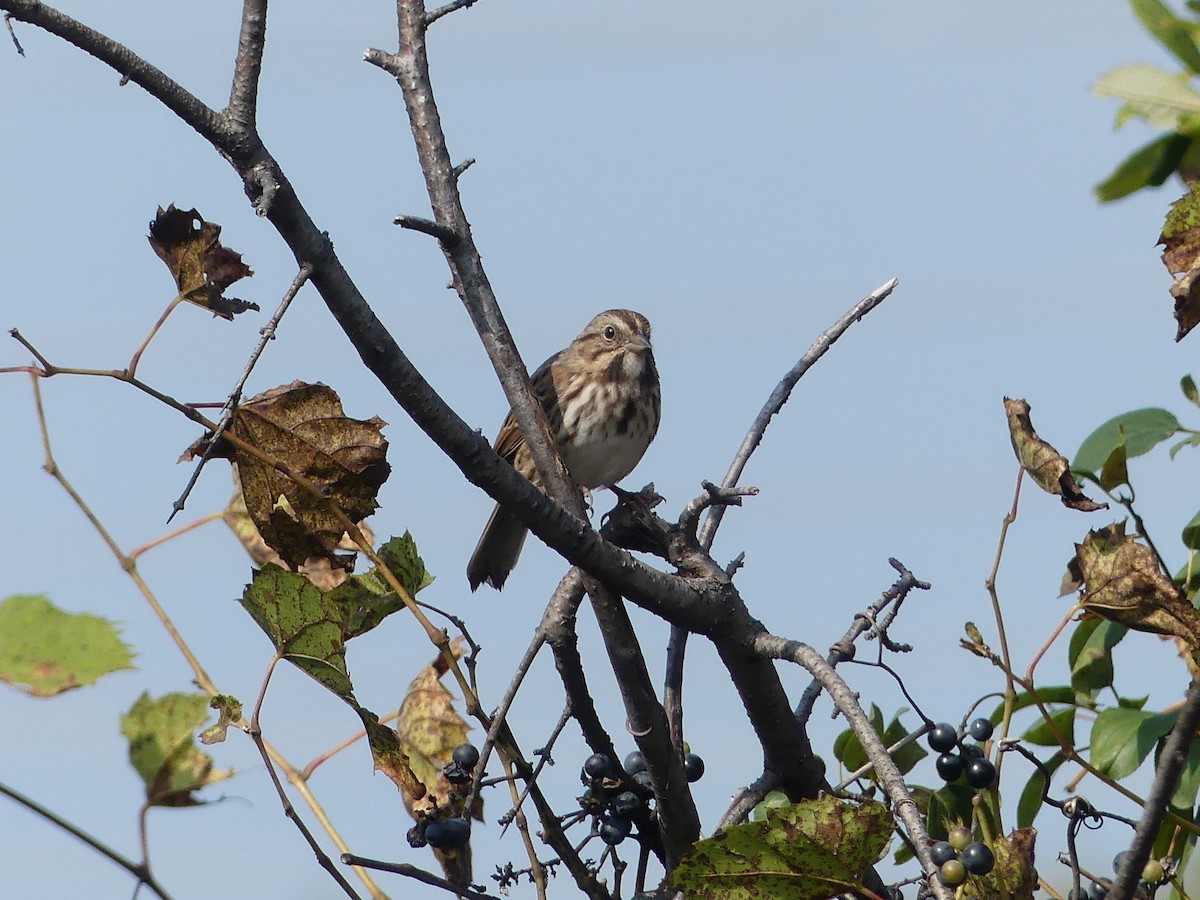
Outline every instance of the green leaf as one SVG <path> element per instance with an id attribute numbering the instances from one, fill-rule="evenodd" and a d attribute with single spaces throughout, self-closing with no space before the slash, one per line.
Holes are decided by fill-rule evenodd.
<path id="1" fill-rule="evenodd" d="M 1043 717 L 1028 728 L 1022 737 L 1028 742 L 1042 746 L 1060 746 L 1059 741 L 1055 736 L 1055 732 Z M 1074 728 L 1076 708 L 1072 705 L 1052 712 L 1050 718 L 1058 732 L 1069 742 L 1074 743 Z"/>
<path id="2" fill-rule="evenodd" d="M 1191 810 L 1195 805 L 1197 796 L 1200 791 L 1200 743 L 1193 740 L 1189 746 L 1188 755 L 1175 790 L 1169 803 L 1170 807 Z M 1162 753 L 1156 753 L 1156 767 L 1159 757 Z"/>
<path id="3" fill-rule="evenodd" d="M 402 537 L 393 537 L 378 550 L 379 555 L 401 582 L 412 597 L 433 582 L 434 578 L 426 569 L 423 561 L 417 551 L 416 544 L 410 533 L 406 530 Z"/>
<path id="4" fill-rule="evenodd" d="M 828 796 L 768 811 L 765 820 L 732 826 L 719 836 L 699 841 L 681 860 L 668 881 L 692 900 L 749 900 L 768 896 L 779 900 L 830 897 L 860 887 L 863 873 L 880 855 L 891 836 L 894 826 L 886 806 L 874 800 L 852 805 Z"/>
<path id="5" fill-rule="evenodd" d="M 944 785 L 930 795 L 927 823 L 930 837 L 935 839 L 945 839 L 948 831 L 948 823 L 965 822 L 971 821 L 974 809 L 973 802 L 977 791 L 963 783 L 958 782 Z"/>
<path id="6" fill-rule="evenodd" d="M 1101 470 L 1105 462 L 1116 448 L 1123 443 L 1127 457 L 1132 458 L 1145 454 L 1158 444 L 1168 439 L 1182 428 L 1172 412 L 1159 408 L 1143 408 L 1116 416 L 1095 429 L 1084 441 L 1071 463 L 1074 470 L 1093 474 Z"/>
<path id="7" fill-rule="evenodd" d="M 329 593 L 329 598 L 340 606 L 344 630 L 343 638 L 347 641 L 373 629 L 389 615 L 403 608 L 403 601 L 391 589 L 377 566 L 363 575 L 351 577 Z M 394 537 L 378 549 L 378 555 L 412 596 L 433 582 L 433 577 L 427 571 L 410 534 L 406 531 L 402 537 Z"/>
<path id="8" fill-rule="evenodd" d="M 1103 489 L 1110 492 L 1120 485 L 1129 483 L 1127 465 L 1127 453 L 1123 427 L 1119 425 L 1118 430 L 1119 443 L 1112 451 L 1104 462 L 1099 475 L 1099 483 Z"/>
<path id="9" fill-rule="evenodd" d="M 1191 24 L 1177 17 L 1174 12 L 1158 0 L 1131 0 L 1131 5 L 1136 16 L 1149 33 L 1187 68 L 1193 73 L 1200 73 L 1200 53 L 1193 38 L 1193 30 Z"/>
<path id="10" fill-rule="evenodd" d="M 85 613 L 68 613 L 56 607 L 43 595 L 13 595 L 0 602 L 0 679 L 33 696 L 50 697 L 81 686 L 93 684 L 103 675 L 132 667 L 132 654 L 128 646 L 120 640 L 117 628 L 108 619 Z"/>
<path id="11" fill-rule="evenodd" d="M 144 782 L 148 804 L 156 806 L 192 806 L 201 802 L 193 796 L 193 792 L 205 786 L 229 777 L 233 772 L 214 770 L 211 757 L 196 747 L 193 736 L 207 718 L 208 696 L 201 694 L 171 693 L 156 699 L 144 692 L 121 720 L 121 732 L 129 741 L 131 763 Z"/>
<path id="12" fill-rule="evenodd" d="M 1200 434 L 1194 434 L 1172 445 L 1169 451 L 1169 457 L 1173 460 L 1178 452 L 1185 447 L 1192 446 L 1200 446 Z"/>
<path id="13" fill-rule="evenodd" d="M 866 754 L 852 729 L 846 729 L 835 738 L 834 749 L 835 758 L 839 760 L 847 772 L 856 771 L 868 763 Z M 890 722 L 884 727 L 882 712 L 877 705 L 872 704 L 868 718 L 885 746 L 896 744 L 913 730 L 906 727 L 900 718 L 908 709 L 902 708 L 896 712 Z M 907 775 L 929 752 L 917 741 L 913 741 L 890 754 L 902 773 Z M 875 781 L 877 775 L 872 771 L 865 776 Z"/>
<path id="14" fill-rule="evenodd" d="M 780 808 L 791 805 L 791 800 L 785 792 L 777 790 L 772 790 L 766 794 L 762 801 L 753 808 L 750 815 L 750 821 L 765 821 L 768 810 Z"/>
<path id="15" fill-rule="evenodd" d="M 253 582 L 246 588 L 241 603 L 271 640 L 279 654 L 345 700 L 352 698 L 352 687 L 345 661 L 345 641 L 343 627 L 343 610 L 337 601 L 323 592 L 302 575 L 288 571 L 274 564 L 269 564 L 255 574 Z"/>
<path id="16" fill-rule="evenodd" d="M 1200 112 L 1200 95 L 1188 86 L 1186 77 L 1172 75 L 1156 67 L 1145 64 L 1130 64 L 1116 68 L 1102 75 L 1092 88 L 1096 95 L 1116 97 L 1126 102 L 1122 118 L 1132 115 L 1142 118 L 1157 128 L 1178 131 L 1183 131 L 1190 118 Z"/>
<path id="17" fill-rule="evenodd" d="M 1095 197 L 1102 202 L 1109 202 L 1126 197 L 1144 188 L 1160 186 L 1175 172 L 1192 142 L 1192 138 L 1172 131 L 1143 146 L 1129 156 L 1103 181 L 1094 188 Z"/>
<path id="18" fill-rule="evenodd" d="M 1176 713 L 1149 713 L 1125 708 L 1109 708 L 1100 712 L 1092 726 L 1090 742 L 1090 761 L 1096 768 L 1118 781 L 1135 772 L 1155 748 L 1159 740 L 1170 731 L 1177 717 Z"/>
<path id="19" fill-rule="evenodd" d="M 1036 705 L 1038 699 L 1047 704 L 1076 704 L 1076 695 L 1072 688 L 1065 686 L 1038 687 L 1036 695 L 1028 692 L 1020 692 L 1016 694 L 1013 710 L 1015 712 Z M 1004 704 L 1002 700 L 995 708 L 989 718 L 996 725 L 1003 720 Z"/>
<path id="20" fill-rule="evenodd" d="M 1200 512 L 1198 512 L 1182 530 L 1181 537 L 1183 544 L 1190 549 L 1195 550 L 1200 549 Z"/>
<path id="21" fill-rule="evenodd" d="M 1195 405 L 1200 406 L 1200 391 L 1191 375 L 1187 374 L 1181 378 L 1180 386 L 1185 398 Z"/>
<path id="22" fill-rule="evenodd" d="M 1087 705 L 1092 705 L 1099 690 L 1113 685 L 1114 673 L 1110 650 L 1129 632 L 1126 627 L 1110 621 L 1096 618 L 1080 621 L 1072 634 L 1068 651 L 1072 688 L 1076 691 L 1078 701 Z"/>
<path id="23" fill-rule="evenodd" d="M 1020 795 L 1017 813 L 1017 828 L 1027 827 L 1033 823 L 1043 804 L 1043 796 L 1047 781 L 1041 772 L 1035 768 Z M 1065 761 L 1062 751 L 1058 751 L 1042 764 L 1051 777 Z"/>

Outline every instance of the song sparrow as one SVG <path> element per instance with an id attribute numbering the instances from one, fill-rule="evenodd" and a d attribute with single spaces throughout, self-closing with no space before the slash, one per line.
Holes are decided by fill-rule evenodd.
<path id="1" fill-rule="evenodd" d="M 637 465 L 657 432 L 661 408 L 660 385 L 650 343 L 651 326 L 645 316 L 629 310 L 615 309 L 598 314 L 569 346 L 543 363 L 532 376 L 533 390 L 545 409 L 562 458 L 574 479 L 585 488 L 615 485 Z M 498 504 L 490 517 L 466 570 L 472 592 L 484 581 L 500 590 L 518 559 L 528 529 Z M 510 411 L 496 439 L 494 449 L 536 485 L 541 483 L 523 436 Z"/>

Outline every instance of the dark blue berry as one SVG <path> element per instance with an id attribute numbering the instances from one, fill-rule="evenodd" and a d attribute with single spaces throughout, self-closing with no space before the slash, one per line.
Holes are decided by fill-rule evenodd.
<path id="1" fill-rule="evenodd" d="M 611 846 L 619 844 L 629 835 L 632 825 L 630 820 L 621 816 L 612 815 L 603 817 L 598 828 L 598 832 L 603 842 Z"/>
<path id="2" fill-rule="evenodd" d="M 685 776 L 688 782 L 694 782 L 699 780 L 703 775 L 705 771 L 705 765 L 703 759 L 699 756 L 692 753 L 687 753 L 683 760 Z"/>
<path id="3" fill-rule="evenodd" d="M 966 846 L 962 852 L 962 862 L 968 872 L 975 875 L 985 875 L 992 871 L 995 863 L 994 855 L 990 848 L 982 842 L 974 841 Z"/>
<path id="4" fill-rule="evenodd" d="M 957 744 L 957 733 L 954 727 L 947 723 L 939 723 L 933 727 L 928 736 L 928 743 L 931 748 L 940 753 L 950 752 Z"/>
<path id="5" fill-rule="evenodd" d="M 646 769 L 647 765 L 643 755 L 640 751 L 635 750 L 629 753 L 625 758 L 623 762 L 623 767 L 626 773 L 632 775 Z"/>
<path id="6" fill-rule="evenodd" d="M 991 786 L 995 779 L 996 773 L 994 765 L 987 758 L 979 757 L 970 759 L 966 764 L 965 777 L 967 784 L 976 789 L 983 789 Z"/>
<path id="7" fill-rule="evenodd" d="M 967 727 L 967 733 L 976 740 L 981 741 L 986 741 L 991 738 L 993 731 L 993 726 L 990 720 L 981 717 L 971 721 Z"/>
<path id="8" fill-rule="evenodd" d="M 939 867 L 949 860 L 955 858 L 956 852 L 952 845 L 947 841 L 936 841 L 930 848 L 930 854 L 933 861 Z"/>
<path id="9" fill-rule="evenodd" d="M 599 778 L 605 775 L 611 767 L 611 761 L 607 755 L 599 753 L 595 753 L 588 757 L 583 764 L 583 771 L 586 776 L 590 778 Z"/>
<path id="10" fill-rule="evenodd" d="M 456 746 L 452 752 L 452 760 L 465 770 L 470 771 L 474 769 L 478 762 L 480 757 L 480 752 L 475 746 L 469 743 L 463 743 Z"/>
<path id="11" fill-rule="evenodd" d="M 960 755 L 953 753 L 944 753 L 936 760 L 936 768 L 939 775 L 945 782 L 953 782 L 963 773 L 964 767 L 964 763 L 963 759 Z"/>

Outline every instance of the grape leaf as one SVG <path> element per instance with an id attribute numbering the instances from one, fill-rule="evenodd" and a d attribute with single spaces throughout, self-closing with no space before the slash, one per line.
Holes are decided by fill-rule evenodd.
<path id="1" fill-rule="evenodd" d="M 150 223 L 149 241 L 155 252 L 167 266 L 175 281 L 178 291 L 186 300 L 228 320 L 247 310 L 260 310 L 257 304 L 224 296 L 224 291 L 238 280 L 254 274 L 242 260 L 241 254 L 220 245 L 221 226 L 205 221 L 195 209 L 181 211 L 172 204 L 165 212 L 160 206 L 154 221 Z"/>
<path id="2" fill-rule="evenodd" d="M 202 802 L 192 795 L 201 788 L 232 776 L 232 771 L 215 770 L 210 756 L 196 747 L 193 736 L 207 718 L 208 697 L 202 694 L 171 693 L 156 699 L 144 692 L 121 720 L 121 732 L 129 741 L 130 762 L 144 782 L 148 804 L 155 806 L 183 807 L 196 805 Z"/>
<path id="3" fill-rule="evenodd" d="M 779 808 L 767 809 L 765 819 L 736 825 L 711 838 L 699 841 L 683 858 L 667 880 L 692 900 L 747 900 L 763 897 L 821 900 L 860 887 L 863 874 L 885 848 L 894 828 L 887 806 L 873 800 L 854 805 L 826 796 Z"/>
<path id="4" fill-rule="evenodd" d="M 1200 191 L 1194 184 L 1189 187 L 1189 191 L 1173 204 L 1166 218 L 1159 242 L 1164 248 L 1161 260 L 1175 280 L 1169 292 L 1175 299 L 1174 315 L 1177 322 L 1176 341 L 1182 340 L 1200 321 L 1200 226 Z"/>
<path id="5" fill-rule="evenodd" d="M 335 567 L 346 568 L 354 559 L 337 555 L 345 530 L 331 503 L 356 524 L 377 509 L 376 494 L 391 472 L 386 460 L 387 442 L 382 435 L 382 419 L 356 420 L 345 415 L 338 395 L 329 386 L 296 381 L 257 395 L 239 406 L 230 428 L 233 434 L 314 485 L 320 496 L 300 486 L 275 466 L 222 440 L 213 455 L 234 459 L 247 512 L 262 538 L 292 570 L 323 556 Z M 185 452 L 185 458 L 202 452 L 208 438 L 202 438 Z"/>
<path id="6" fill-rule="evenodd" d="M 278 654 L 301 669 L 343 699 L 352 699 L 353 690 L 345 660 L 345 640 L 342 611 L 337 602 L 302 576 L 270 563 L 257 573 L 242 595 L 242 605 L 273 643 Z"/>
<path id="7" fill-rule="evenodd" d="M 93 684 L 103 675 L 120 670 L 133 668 L 131 650 L 120 638 L 116 627 L 108 619 L 85 613 L 68 613 L 56 607 L 44 595 L 13 595 L 0 602 L 0 679 L 35 697 L 51 697 L 81 686 Z"/>

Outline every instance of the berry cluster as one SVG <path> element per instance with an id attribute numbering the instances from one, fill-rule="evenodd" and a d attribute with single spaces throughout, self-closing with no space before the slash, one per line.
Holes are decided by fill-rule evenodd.
<path id="1" fill-rule="evenodd" d="M 996 776 L 995 765 L 985 757 L 982 746 L 977 743 L 966 743 L 953 726 L 947 723 L 939 723 L 928 734 L 928 745 L 940 754 L 936 762 L 936 768 L 939 775 L 945 782 L 952 782 L 962 776 L 967 784 L 976 789 L 985 789 L 992 785 Z M 987 718 L 976 718 L 967 726 L 966 733 L 976 741 L 985 742 L 992 736 L 993 726 Z"/>
<path id="2" fill-rule="evenodd" d="M 437 849 L 452 850 L 464 848 L 470 839 L 471 826 L 464 812 L 463 816 L 449 815 L 445 817 L 430 816 L 422 820 L 407 833 L 410 846 L 419 847 L 427 845 Z M 480 751 L 471 743 L 464 743 L 455 747 L 450 760 L 443 769 L 444 776 L 456 789 L 470 783 L 473 771 L 480 758 Z"/>
<path id="3" fill-rule="evenodd" d="M 580 799 L 581 808 L 595 816 L 599 838 L 610 846 L 617 846 L 632 832 L 633 824 L 647 822 L 653 797 L 652 780 L 643 755 L 640 751 L 633 751 L 626 756 L 619 770 L 606 754 L 594 753 L 583 764 L 581 779 L 589 788 Z M 702 777 L 705 768 L 702 758 L 689 752 L 683 757 L 684 769 L 687 780 L 692 783 Z"/>
<path id="4" fill-rule="evenodd" d="M 985 843 L 974 840 L 971 831 L 960 824 L 950 829 L 947 840 L 935 842 L 930 848 L 930 854 L 935 864 L 939 866 L 938 879 L 947 886 L 956 886 L 963 883 L 969 874 L 982 876 L 991 872 L 995 864 L 995 858 L 992 851 Z"/>

